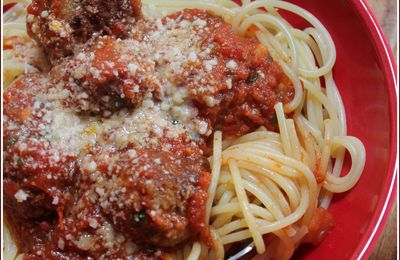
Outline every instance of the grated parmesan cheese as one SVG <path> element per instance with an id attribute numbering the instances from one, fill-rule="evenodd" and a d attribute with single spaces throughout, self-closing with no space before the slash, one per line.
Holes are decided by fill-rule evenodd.
<path id="1" fill-rule="evenodd" d="M 24 190 L 20 189 L 15 193 L 14 197 L 16 198 L 16 199 L 18 203 L 21 203 L 25 201 L 29 196 Z"/>
<path id="2" fill-rule="evenodd" d="M 234 60 L 229 60 L 226 65 L 227 68 L 232 70 L 236 69 L 238 65 L 237 64 Z"/>
<path id="3" fill-rule="evenodd" d="M 138 66 L 134 63 L 130 63 L 129 65 L 128 63 L 128 68 L 129 72 L 133 75 L 135 74 L 138 68 Z"/>
<path id="4" fill-rule="evenodd" d="M 59 197 L 57 196 L 56 195 L 53 199 L 52 204 L 54 205 L 58 205 L 59 201 Z"/>

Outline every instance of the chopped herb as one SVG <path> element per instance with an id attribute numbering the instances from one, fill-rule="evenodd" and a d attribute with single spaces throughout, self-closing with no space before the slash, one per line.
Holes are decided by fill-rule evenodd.
<path id="1" fill-rule="evenodd" d="M 274 61 L 273 60 L 272 56 L 270 55 L 267 56 L 267 61 L 270 62 Z"/>
<path id="2" fill-rule="evenodd" d="M 133 217 L 134 225 L 137 226 L 142 224 L 145 220 L 147 215 L 146 214 L 145 210 L 143 209 L 139 212 L 133 212 Z"/>
<path id="3" fill-rule="evenodd" d="M 178 120 L 174 119 L 173 118 L 172 123 L 174 125 L 176 125 L 180 122 Z"/>
<path id="4" fill-rule="evenodd" d="M 259 78 L 259 74 L 256 72 L 251 72 L 248 77 L 247 79 L 247 83 L 251 84 L 257 82 Z"/>
<path id="5" fill-rule="evenodd" d="M 24 162 L 23 158 L 19 157 L 21 158 L 18 158 L 17 163 L 18 166 L 23 166 L 25 164 L 25 160 Z"/>
<path id="6" fill-rule="evenodd" d="M 18 140 L 14 137 L 12 137 L 6 142 L 8 143 L 6 143 L 8 147 L 14 145 L 17 141 Z"/>

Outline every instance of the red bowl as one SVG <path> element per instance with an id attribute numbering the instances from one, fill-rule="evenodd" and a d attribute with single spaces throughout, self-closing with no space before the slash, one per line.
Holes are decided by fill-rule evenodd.
<path id="1" fill-rule="evenodd" d="M 365 146 L 367 154 L 365 169 L 359 182 L 351 191 L 335 196 L 332 204 L 329 210 L 335 218 L 335 227 L 329 236 L 317 248 L 302 247 L 295 254 L 294 259 L 367 259 L 378 239 L 388 215 L 396 194 L 397 152 L 397 115 L 396 104 L 397 100 L 396 71 L 394 60 L 384 35 L 366 1 L 362 0 L 289 0 L 314 14 L 326 27 L 333 37 L 337 50 L 337 60 L 334 70 L 334 76 L 345 104 L 349 134 L 356 136 L 361 139 Z M 289 20 L 297 27 L 305 27 L 304 21 L 288 15 Z"/>
<path id="2" fill-rule="evenodd" d="M 396 73 L 395 63 L 388 44 L 383 33 L 366 1 L 362 0 L 289 0 L 311 12 L 324 24 L 334 40 L 337 50 L 337 60 L 333 71 L 335 80 L 342 96 L 346 111 L 348 128 L 348 134 L 358 137 L 365 144 L 367 158 L 364 171 L 357 185 L 349 192 L 335 195 L 333 202 L 329 210 L 333 215 L 335 220 L 335 226 L 330 235 L 316 248 L 302 248 L 295 253 L 294 259 L 367 259 L 379 237 L 391 208 L 396 195 L 397 155 L 397 113 L 396 106 L 397 98 Z M 288 17 L 297 26 L 306 26 L 298 18 Z"/>

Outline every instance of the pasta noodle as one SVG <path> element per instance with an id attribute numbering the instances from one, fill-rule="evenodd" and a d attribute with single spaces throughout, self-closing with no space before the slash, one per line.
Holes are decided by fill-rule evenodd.
<path id="1" fill-rule="evenodd" d="M 4 22 L 3 27 L 3 37 L 4 41 L 9 38 L 12 42 L 15 38 L 19 38 L 24 44 L 15 48 L 7 49 L 3 50 L 3 82 L 5 88 L 16 78 L 20 75 L 26 73 L 36 72 L 47 69 L 47 62 L 42 52 L 27 35 L 26 28 L 26 7 L 31 1 L 20 0 L 18 1 L 5 1 L 4 4 L 13 3 L 17 3 L 6 12 L 3 17 Z"/>
<path id="2" fill-rule="evenodd" d="M 336 54 L 333 42 L 324 26 L 311 14 L 297 6 L 283 1 L 265 0 L 252 2 L 242 0 L 242 7 L 229 1 L 205 1 L 204 8 L 224 17 L 238 33 L 245 34 L 251 26 L 258 26 L 257 38 L 262 42 L 290 79 L 295 87 L 296 95 L 292 102 L 284 108 L 281 103 L 275 106 L 279 127 L 279 135 L 262 129 L 239 138 L 230 146 L 221 151 L 222 143 L 219 131 L 215 133 L 212 163 L 212 180 L 209 191 L 209 199 L 214 201 L 211 214 L 207 213 L 207 219 L 215 229 L 221 240 L 217 242 L 219 249 L 224 245 L 252 238 L 258 253 L 265 253 L 265 246 L 259 235 L 271 233 L 278 237 L 286 250 L 278 250 L 283 258 L 288 258 L 304 235 L 317 205 L 327 209 L 332 193 L 344 192 L 352 188 L 360 177 L 365 161 L 365 149 L 358 138 L 346 136 L 346 128 L 344 107 L 333 79 L 331 70 L 335 62 Z M 166 10 L 172 12 L 179 8 L 198 8 L 199 3 L 195 1 L 156 1 L 148 0 L 144 2 L 152 6 L 148 11 L 149 15 L 158 7 L 166 14 Z M 313 26 L 302 31 L 294 28 L 278 14 L 277 9 L 287 10 L 305 19 Z M 344 159 L 344 149 L 348 150 L 352 159 L 352 168 L 345 177 L 339 177 Z M 322 184 L 317 183 L 313 174 L 317 171 L 326 178 Z M 293 119 L 286 119 L 285 113 L 294 112 Z M 221 171 L 214 170 L 221 163 Z M 268 12 L 263 12 L 258 8 L 265 8 Z M 326 81 L 322 87 L 321 77 Z M 230 16 L 228 9 L 235 14 Z M 261 201 L 261 206 L 255 203 Z"/>
<path id="3" fill-rule="evenodd" d="M 281 103 L 274 105 L 280 133 L 268 131 L 263 127 L 228 143 L 223 143 L 222 133 L 218 131 L 214 132 L 213 153 L 210 162 L 212 173 L 206 208 L 206 223 L 211 224 L 211 234 L 214 245 L 212 249 L 198 242 L 186 245 L 184 249 L 170 255 L 175 259 L 223 259 L 227 248 L 233 243 L 246 241 L 253 244 L 258 254 L 281 259 L 290 258 L 296 248 L 307 233 L 307 228 L 317 207 L 328 208 L 333 193 L 346 192 L 353 187 L 360 178 L 365 162 L 365 149 L 360 139 L 346 135 L 346 122 L 344 106 L 332 76 L 332 70 L 336 57 L 335 46 L 328 32 L 315 16 L 300 7 L 284 1 L 276 0 L 242 1 L 241 6 L 229 0 L 206 0 L 202 1 L 188 0 L 143 0 L 143 11 L 146 17 L 160 17 L 185 8 L 193 8 L 204 9 L 222 17 L 231 24 L 235 32 L 244 35 L 249 34 L 252 28 L 258 28 L 255 33 L 260 42 L 264 44 L 273 58 L 281 67 L 294 86 L 295 95 L 292 101 L 285 106 Z M 28 2 L 23 0 L 5 15 L 4 37 L 15 35 L 26 37 L 24 21 L 24 7 Z M 4 56 L 4 71 L 6 86 L 18 75 L 36 69 L 20 61 L 11 52 L 5 51 Z M 279 10 L 286 10 L 306 20 L 312 26 L 303 30 L 295 29 L 279 15 Z M 6 259 L 13 259 L 17 254 L 9 232 L 4 229 Z M 351 168 L 345 177 L 341 175 L 345 151 L 351 155 Z M 264 239 L 266 235 L 274 238 L 273 242 L 266 246 Z M 17 18 L 9 16 L 9 12 L 17 12 Z"/>
<path id="4" fill-rule="evenodd" d="M 19 3 L 14 6 L 6 13 L 4 15 L 4 24 L 3 28 L 4 38 L 8 38 L 14 36 L 18 36 L 27 39 L 28 37 L 26 33 L 25 22 L 25 16 L 24 5 L 21 3 Z M 15 51 L 13 50 L 5 50 L 3 60 L 4 64 L 3 81 L 6 88 L 19 74 L 25 73 L 29 70 L 35 71 L 34 69 L 28 66 L 24 66 L 24 63 L 16 58 Z"/>

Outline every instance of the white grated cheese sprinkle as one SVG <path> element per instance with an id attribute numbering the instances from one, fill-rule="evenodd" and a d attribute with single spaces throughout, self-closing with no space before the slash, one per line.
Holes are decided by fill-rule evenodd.
<path id="1" fill-rule="evenodd" d="M 212 72 L 210 71 L 214 68 L 212 67 L 218 64 L 218 63 L 216 58 L 215 58 L 211 60 L 208 60 L 204 61 L 204 63 L 205 67 L 208 72 Z"/>
<path id="2" fill-rule="evenodd" d="M 86 55 L 85 54 L 81 52 L 81 54 L 80 52 L 77 56 L 77 59 L 83 61 L 86 59 Z"/>
<path id="3" fill-rule="evenodd" d="M 25 201 L 29 196 L 24 190 L 20 189 L 15 193 L 14 197 L 16 198 L 16 199 L 18 203 L 21 203 Z"/>
<path id="4" fill-rule="evenodd" d="M 132 149 L 128 150 L 128 156 L 132 159 L 136 158 L 137 154 L 136 150 Z"/>
<path id="5" fill-rule="evenodd" d="M 129 72 L 133 75 L 135 74 L 138 68 L 139 67 L 135 64 L 133 63 L 129 63 L 131 64 L 128 64 L 128 68 Z"/>
<path id="6" fill-rule="evenodd" d="M 228 89 L 232 89 L 232 79 L 227 79 L 226 81 L 227 87 Z"/>
<path id="7" fill-rule="evenodd" d="M 59 249 L 60 248 L 62 251 L 64 249 L 65 245 L 65 244 L 64 240 L 60 238 L 57 243 Z"/>
<path id="8" fill-rule="evenodd" d="M 207 22 L 203 20 L 199 19 L 195 19 L 197 20 L 194 20 L 193 24 L 194 26 L 198 26 L 200 28 L 204 28 L 207 24 Z"/>
<path id="9" fill-rule="evenodd" d="M 46 11 L 42 11 L 41 13 L 41 17 L 44 18 L 48 17 L 49 13 Z"/>
<path id="10" fill-rule="evenodd" d="M 105 192 L 103 188 L 96 187 L 96 189 L 95 190 L 98 195 L 103 196 L 104 196 Z"/>
<path id="11" fill-rule="evenodd" d="M 237 64 L 234 60 L 231 60 L 227 62 L 226 66 L 227 68 L 232 70 L 236 69 L 238 65 Z"/>
<path id="12" fill-rule="evenodd" d="M 97 223 L 96 219 L 91 218 L 89 221 L 89 226 L 93 228 L 97 228 L 98 224 L 98 221 Z"/>
<path id="13" fill-rule="evenodd" d="M 56 195 L 53 199 L 52 204 L 54 205 L 58 205 L 59 201 L 59 197 L 57 196 Z"/>
<path id="14" fill-rule="evenodd" d="M 96 162 L 92 161 L 84 166 L 87 166 L 85 167 L 87 171 L 92 172 L 96 171 L 97 167 L 97 166 Z"/>
<path id="15" fill-rule="evenodd" d="M 188 57 L 188 60 L 193 62 L 197 60 L 197 54 L 195 52 L 191 52 Z"/>
<path id="16" fill-rule="evenodd" d="M 206 122 L 202 121 L 201 121 L 199 125 L 199 133 L 203 135 L 207 132 L 208 126 L 208 124 Z"/>

